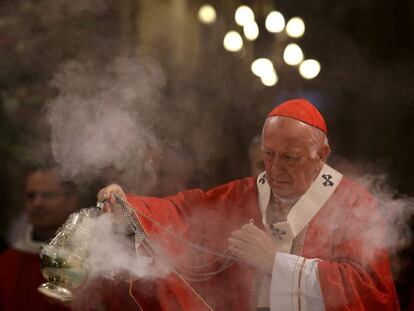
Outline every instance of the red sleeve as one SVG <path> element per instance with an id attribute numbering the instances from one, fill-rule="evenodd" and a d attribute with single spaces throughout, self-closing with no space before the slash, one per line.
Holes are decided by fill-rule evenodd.
<path id="1" fill-rule="evenodd" d="M 246 223 L 252 218 L 259 224 L 261 223 L 260 213 L 257 204 L 257 192 L 254 178 L 247 178 L 216 187 L 206 192 L 199 189 L 188 190 L 181 192 L 176 195 L 163 198 L 141 197 L 133 195 L 128 195 L 128 200 L 133 206 L 141 223 L 148 234 L 174 253 L 179 253 L 183 251 L 164 230 L 166 227 L 174 231 L 174 233 L 197 243 L 219 249 L 227 246 L 227 236 L 234 230 Z M 155 223 L 149 219 L 156 220 Z"/>
<path id="2" fill-rule="evenodd" d="M 386 246 L 385 232 L 383 216 L 369 193 L 364 191 L 357 196 L 352 207 L 345 212 L 336 215 L 340 224 L 339 229 L 333 230 L 334 234 L 331 255 L 319 263 L 319 276 L 321 288 L 324 299 L 326 310 L 399 310 L 398 302 L 390 269 L 389 258 Z"/>
<path id="3" fill-rule="evenodd" d="M 213 251 L 220 252 L 227 247 L 227 238 L 231 231 L 248 222 L 252 217 L 259 224 L 261 220 L 260 214 L 257 204 L 257 195 L 255 181 L 252 177 L 217 187 L 205 192 L 199 189 L 185 191 L 172 196 L 161 199 L 128 195 L 128 201 L 133 207 L 140 222 L 152 241 L 162 248 L 171 259 L 183 263 L 197 264 L 211 261 L 212 256 L 189 247 L 187 243 L 178 238 L 182 238 Z M 205 300 L 205 295 L 197 294 L 193 287 L 175 274 L 171 273 L 165 280 L 157 280 L 158 300 L 163 310 L 211 310 Z M 134 296 L 138 301 L 141 297 L 138 292 L 134 290 Z M 227 297 L 223 297 L 222 301 L 228 301 Z M 236 269 L 231 269 L 236 276 Z M 244 295 L 243 299 L 247 299 L 248 295 Z M 170 233 L 175 234 L 174 238 Z M 222 281 L 226 284 L 227 280 Z"/>

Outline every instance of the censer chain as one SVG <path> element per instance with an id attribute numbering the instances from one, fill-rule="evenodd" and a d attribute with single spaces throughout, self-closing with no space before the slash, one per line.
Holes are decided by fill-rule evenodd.
<path id="1" fill-rule="evenodd" d="M 182 266 L 172 262 L 165 263 L 176 273 L 185 280 L 195 282 L 206 281 L 225 270 L 238 261 L 238 258 L 232 255 L 228 255 L 229 251 L 230 250 L 226 249 L 219 253 L 194 243 L 171 231 L 156 220 L 142 212 L 136 211 L 139 215 L 158 226 L 172 237 L 177 240 L 186 244 L 186 245 L 199 251 L 207 253 L 211 255 L 215 255 L 217 258 L 207 263 L 195 265 Z M 132 214 L 132 207 L 115 192 L 114 196 L 122 213 L 127 220 L 132 230 L 140 241 L 142 242 L 146 250 L 153 256 L 155 256 L 155 249 L 163 255 L 159 258 L 168 258 L 165 254 L 165 252 L 160 249 L 155 247 L 137 219 Z M 224 261 L 218 269 L 208 272 L 195 271 L 199 269 L 205 268 L 219 261 L 220 259 L 224 259 Z"/>

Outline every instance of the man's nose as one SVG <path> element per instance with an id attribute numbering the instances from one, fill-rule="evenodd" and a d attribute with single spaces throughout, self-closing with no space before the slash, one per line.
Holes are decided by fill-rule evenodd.
<path id="1" fill-rule="evenodd" d="M 36 195 L 36 196 L 34 200 L 34 204 L 36 205 L 40 205 L 42 204 L 44 200 L 42 195 Z"/>
<path id="2" fill-rule="evenodd" d="M 283 170 L 283 164 L 279 157 L 275 156 L 274 157 L 272 163 L 271 169 L 273 173 L 280 171 L 282 168 Z"/>
<path id="3" fill-rule="evenodd" d="M 42 194 L 38 193 L 34 195 L 31 199 L 31 204 L 35 207 L 40 206 L 44 204 L 44 196 Z"/>

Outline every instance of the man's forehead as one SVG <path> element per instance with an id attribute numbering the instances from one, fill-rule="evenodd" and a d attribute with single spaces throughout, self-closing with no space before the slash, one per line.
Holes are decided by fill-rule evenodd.
<path id="1" fill-rule="evenodd" d="M 286 117 L 281 117 L 277 116 L 275 117 L 271 117 L 266 120 L 263 131 L 263 140 L 267 140 L 269 139 L 276 140 L 274 139 L 291 141 L 291 143 L 300 142 L 301 144 L 308 141 L 311 143 L 314 135 L 314 129 L 309 125 L 305 123 L 298 120 L 293 119 Z"/>
<path id="2" fill-rule="evenodd" d="M 48 170 L 37 170 L 29 174 L 26 179 L 26 187 L 32 188 L 36 187 L 49 188 L 59 188 L 62 186 L 60 178 L 57 174 L 55 170 L 51 169 L 46 169 Z"/>
<path id="3" fill-rule="evenodd" d="M 264 140 L 262 145 L 262 149 L 265 150 L 269 149 L 270 150 L 276 150 L 280 152 L 305 152 L 309 151 L 310 147 L 310 144 L 302 142 L 298 140 Z"/>

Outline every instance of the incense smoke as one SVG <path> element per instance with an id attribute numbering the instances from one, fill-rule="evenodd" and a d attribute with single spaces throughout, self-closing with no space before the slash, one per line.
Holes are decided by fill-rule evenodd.
<path id="1" fill-rule="evenodd" d="M 54 158 L 60 166 L 60 172 L 64 178 L 72 180 L 81 185 L 82 181 L 104 176 L 106 183 L 117 182 L 126 190 L 143 193 L 152 188 L 157 180 L 158 169 L 156 159 L 165 155 L 160 153 L 161 143 L 152 129 L 154 117 L 159 114 L 161 93 L 165 83 L 165 77 L 159 65 L 150 59 L 135 57 L 118 57 L 113 62 L 103 65 L 94 62 L 84 63 L 77 61 L 68 62 L 56 73 L 50 84 L 60 92 L 58 96 L 48 104 L 47 116 L 51 126 L 51 142 Z M 124 217 L 119 215 L 117 221 L 113 214 L 105 214 L 98 218 L 85 265 L 88 271 L 88 280 L 77 294 L 74 309 L 84 301 L 90 301 L 89 295 L 98 295 L 95 300 L 101 302 L 105 295 L 95 288 L 101 284 L 100 279 L 110 280 L 114 284 L 126 284 L 127 279 L 161 277 L 167 273 L 166 269 L 153 264 L 153 259 L 145 256 L 137 255 L 134 243 L 134 236 L 128 235 L 127 227 L 118 223 Z"/>
<path id="2" fill-rule="evenodd" d="M 408 247 L 412 242 L 413 237 L 409 222 L 414 214 L 414 198 L 400 195 L 397 191 L 388 185 L 386 175 L 383 174 L 379 175 L 365 175 L 358 178 L 358 182 L 367 187 L 372 193 L 382 213 L 383 218 L 385 221 L 386 244 L 391 256 L 391 263 L 394 274 L 399 275 L 401 267 L 397 259 L 397 256 L 400 251 Z M 368 251 L 376 246 L 376 236 L 377 231 L 373 230 L 370 234 L 370 239 L 366 241 L 367 245 L 366 247 Z M 384 230 L 384 228 L 378 228 L 378 230 Z"/>
<path id="3" fill-rule="evenodd" d="M 369 163 L 351 162 L 335 155 L 331 160 L 334 168 L 338 169 L 347 177 L 355 181 L 364 187 L 373 195 L 374 201 L 367 204 L 360 209 L 355 211 L 353 216 L 357 219 L 366 221 L 366 225 L 362 228 L 354 226 L 352 231 L 359 232 L 363 244 L 361 246 L 364 251 L 363 256 L 370 260 L 375 256 L 377 251 L 385 246 L 389 252 L 391 260 L 391 267 L 395 278 L 401 273 L 401 265 L 399 256 L 399 252 L 408 247 L 412 242 L 413 238 L 410 226 L 410 220 L 414 215 L 414 198 L 402 195 L 390 185 L 387 176 L 379 167 Z M 327 225 L 330 229 L 334 229 L 336 225 L 334 223 Z M 377 205 L 372 210 L 371 204 Z"/>
<path id="4" fill-rule="evenodd" d="M 60 165 L 63 176 L 73 180 L 79 180 L 105 175 L 115 174 L 119 177 L 118 181 L 136 189 L 151 185 L 154 181 L 153 168 L 151 162 L 152 156 L 157 153 L 158 143 L 154 133 L 150 129 L 147 112 L 157 108 L 160 97 L 159 93 L 164 84 L 164 76 L 159 66 L 153 61 L 135 58 L 120 57 L 110 64 L 103 66 L 98 64 L 88 63 L 84 64 L 74 61 L 65 64 L 53 78 L 51 85 L 59 90 L 59 96 L 49 103 L 47 112 L 51 127 L 52 139 L 52 148 L 55 159 Z"/>
<path id="5" fill-rule="evenodd" d="M 158 277 L 164 276 L 168 269 L 154 268 L 152 257 L 142 256 L 137 256 L 135 249 L 135 236 L 128 235 L 128 228 L 113 214 L 106 213 L 97 219 L 93 237 L 89 247 L 89 255 L 86 262 L 86 266 L 89 267 L 89 278 L 92 279 L 102 276 L 109 278 L 114 279 L 119 275 L 126 272 L 133 278 Z"/>
<path id="6" fill-rule="evenodd" d="M 82 223 L 83 227 L 79 227 L 71 237 L 76 246 L 82 248 L 87 247 L 87 256 L 82 266 L 87 270 L 87 276 L 81 287 L 74 289 L 74 300 L 70 307 L 75 310 L 85 310 L 85 306 L 89 306 L 86 309 L 98 309 L 107 307 L 104 302 L 119 297 L 129 302 L 133 302 L 128 294 L 128 289 L 129 283 L 137 281 L 142 292 L 146 283 L 140 281 L 156 278 L 163 278 L 168 272 L 168 268 L 157 263 L 145 253 L 145 251 L 136 244 L 134 235 L 128 235 L 129 231 L 122 219 L 113 214 L 106 213 L 96 218 L 90 218 Z M 85 234 L 85 226 L 89 226 L 89 229 L 93 229 L 92 234 Z"/>

